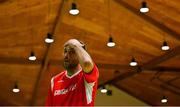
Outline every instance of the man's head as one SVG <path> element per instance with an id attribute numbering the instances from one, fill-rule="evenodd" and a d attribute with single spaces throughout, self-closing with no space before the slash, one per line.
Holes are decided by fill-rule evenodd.
<path id="1" fill-rule="evenodd" d="M 81 42 L 75 39 L 71 39 L 67 41 L 64 45 L 64 65 L 65 69 L 74 69 L 78 66 L 79 62 L 78 57 L 76 54 L 74 49 L 72 45 L 77 45 L 85 48 L 85 47 L 84 43 Z"/>

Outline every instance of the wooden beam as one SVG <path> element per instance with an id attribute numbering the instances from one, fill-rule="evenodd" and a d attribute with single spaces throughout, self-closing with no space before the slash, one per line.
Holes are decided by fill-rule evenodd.
<path id="1" fill-rule="evenodd" d="M 97 67 L 99 68 L 108 69 L 121 70 L 130 70 L 134 68 L 128 65 L 112 64 L 106 64 L 100 63 L 96 63 Z M 53 65 L 59 65 L 63 63 L 63 60 L 50 60 L 50 64 Z"/>
<path id="2" fill-rule="evenodd" d="M 107 64 L 97 63 L 97 66 L 100 68 L 108 69 L 121 70 L 130 70 L 134 68 L 128 65 L 112 64 Z"/>
<path id="3" fill-rule="evenodd" d="M 160 56 L 155 58 L 144 64 L 143 64 L 141 68 L 144 69 L 151 69 L 152 67 L 157 65 L 163 62 L 168 60 L 169 59 L 178 55 L 180 55 L 180 46 L 179 46 L 175 48 Z"/>
<path id="4" fill-rule="evenodd" d="M 42 63 L 42 60 L 38 59 L 35 61 L 29 61 L 28 58 L 24 58 L 12 57 L 0 57 L 0 64 L 13 64 L 26 65 L 38 65 Z"/>
<path id="5" fill-rule="evenodd" d="M 101 84 L 98 85 L 98 89 L 99 88 L 103 85 L 108 84 L 112 84 L 117 82 L 118 81 L 125 79 L 134 75 L 138 73 L 139 72 L 132 71 L 128 71 L 122 74 L 120 74 L 116 77 L 110 80 L 106 81 Z"/>
<path id="6" fill-rule="evenodd" d="M 139 12 L 139 9 L 137 9 L 126 3 L 122 0 L 113 0 L 116 2 L 127 9 L 128 10 L 129 10 L 134 14 L 141 17 L 143 19 L 147 21 L 153 25 L 157 27 L 171 36 L 179 40 L 180 40 L 180 34 L 179 34 L 166 26 L 163 24 L 157 21 L 151 17 L 146 14 L 143 14 Z"/>
<path id="7" fill-rule="evenodd" d="M 45 71 L 49 62 L 49 58 L 51 53 L 52 48 L 52 44 L 47 44 L 47 48 L 45 54 L 44 59 L 43 59 L 41 68 L 38 74 L 36 82 L 34 88 L 33 94 L 31 100 L 30 105 L 35 105 L 35 100 L 36 102 L 39 87 L 41 79 L 42 79 L 42 75 Z M 61 24 L 59 23 L 62 22 L 62 16 L 65 0 L 62 0 L 59 5 L 59 7 L 56 18 L 54 24 L 54 26 L 53 26 L 51 31 L 49 32 L 54 36 L 55 36 L 56 30 L 56 29 L 60 27 L 56 27 Z"/>
<path id="8" fill-rule="evenodd" d="M 114 83 L 111 85 L 115 85 L 118 88 L 125 91 L 135 97 L 142 100 L 143 101 L 151 105 L 162 105 L 162 103 L 161 102 L 157 102 L 158 99 L 159 101 L 163 94 L 166 95 L 171 99 L 167 105 L 177 105 L 178 103 L 178 99 L 180 99 L 180 97 L 176 97 L 179 96 L 179 90 L 176 88 L 162 82 L 153 80 L 153 81 L 149 82 L 151 81 L 147 82 L 146 80 L 144 81 L 142 81 L 142 78 L 138 77 L 133 77 L 129 79 L 121 82 Z M 145 94 L 148 94 L 144 96 L 143 93 L 145 89 L 148 93 Z M 133 88 L 131 87 L 128 86 L 133 86 Z M 150 99 L 153 98 L 155 99 Z M 153 87 L 155 88 L 152 88 Z"/>
<path id="9" fill-rule="evenodd" d="M 42 65 L 43 61 L 42 59 L 38 59 L 35 61 L 29 61 L 27 57 L 26 59 L 24 58 L 8 57 L 0 57 L 1 61 L 0 59 L 0 64 L 12 64 L 27 65 Z M 128 65 L 112 64 L 106 64 L 100 63 L 96 63 L 98 67 L 98 68 L 109 69 L 113 69 L 119 71 L 123 70 L 124 71 L 130 70 L 135 68 L 138 69 L 135 67 L 131 67 Z M 156 71 L 169 72 L 167 71 L 173 72 L 171 71 L 175 72 L 179 72 L 180 70 L 180 68 L 170 67 L 155 66 L 153 67 L 146 67 L 148 68 L 144 67 L 143 69 L 141 68 L 143 70 Z M 61 65 L 63 62 L 63 60 L 49 60 L 49 64 L 52 65 Z"/>
<path id="10" fill-rule="evenodd" d="M 154 82 L 156 84 L 161 84 L 162 88 L 165 89 L 166 89 L 172 92 L 173 93 L 174 93 L 180 96 L 180 88 L 176 86 L 169 82 L 167 82 L 159 78 L 156 78 L 157 81 L 151 81 Z"/>
<path id="11" fill-rule="evenodd" d="M 146 63 L 141 67 L 140 68 L 143 70 L 147 70 L 149 69 L 154 70 L 152 69 L 156 70 L 155 69 L 154 65 L 155 66 L 163 62 L 164 61 L 165 61 L 175 56 L 180 54 L 180 46 L 179 46 L 175 48 L 163 55 L 159 57 L 155 58 L 150 61 Z M 128 69 L 127 72 L 127 74 L 123 74 L 128 76 L 124 76 L 120 75 L 108 81 L 103 83 L 103 84 L 107 84 L 113 82 L 120 81 L 122 76 L 124 80 L 126 78 L 127 78 L 139 72 L 137 72 L 139 69 L 139 67 L 135 67 L 133 70 L 136 72 L 134 72 L 128 73 Z M 156 69 L 159 70 L 161 68 L 163 67 L 159 67 L 159 68 L 157 67 Z M 180 69 L 176 69 L 176 71 L 178 70 Z M 171 70 L 173 70 L 172 68 Z M 101 83 L 100 85 L 102 85 Z"/>
<path id="12" fill-rule="evenodd" d="M 180 72 L 180 68 L 170 67 L 165 67 L 159 66 L 155 66 L 155 67 L 144 69 L 145 70 L 153 71 L 166 72 L 173 72 L 171 71 L 176 72 Z"/>

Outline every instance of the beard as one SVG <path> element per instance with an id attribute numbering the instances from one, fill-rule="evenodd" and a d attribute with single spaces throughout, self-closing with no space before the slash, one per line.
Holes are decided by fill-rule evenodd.
<path id="1" fill-rule="evenodd" d="M 75 69 L 78 65 L 78 63 L 75 63 L 64 61 L 63 65 L 65 69 Z"/>

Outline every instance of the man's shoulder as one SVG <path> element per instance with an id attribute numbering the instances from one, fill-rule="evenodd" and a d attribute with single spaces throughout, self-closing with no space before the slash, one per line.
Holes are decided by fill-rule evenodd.
<path id="1" fill-rule="evenodd" d="M 63 76 L 64 76 L 66 71 L 63 71 L 58 74 L 52 77 L 53 79 L 57 79 Z"/>

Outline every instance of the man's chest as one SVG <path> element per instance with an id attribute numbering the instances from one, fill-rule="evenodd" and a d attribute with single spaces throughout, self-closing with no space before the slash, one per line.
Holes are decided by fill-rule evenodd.
<path id="1" fill-rule="evenodd" d="M 82 90 L 84 83 L 83 79 L 81 78 L 74 78 L 72 79 L 63 79 L 56 81 L 56 84 L 55 82 L 53 92 L 54 96 L 65 95 L 69 93 L 70 93 Z"/>

